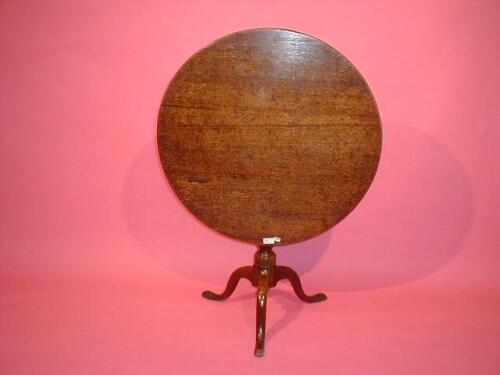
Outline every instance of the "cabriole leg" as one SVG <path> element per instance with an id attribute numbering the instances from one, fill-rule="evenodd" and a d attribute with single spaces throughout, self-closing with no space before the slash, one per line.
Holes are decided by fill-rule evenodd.
<path id="1" fill-rule="evenodd" d="M 207 290 L 202 293 L 202 297 L 212 300 L 224 300 L 228 298 L 235 290 L 238 283 L 241 278 L 245 278 L 249 280 L 254 284 L 253 279 L 253 266 L 245 266 L 237 269 L 232 273 L 229 279 L 225 289 L 222 294 L 218 294 Z"/>
<path id="2" fill-rule="evenodd" d="M 257 299 L 256 322 L 256 341 L 255 348 L 254 352 L 255 356 L 260 357 L 264 355 L 264 344 L 265 340 L 266 320 L 267 295 L 269 288 L 269 270 L 265 269 L 260 271 L 257 289 Z"/>
<path id="3" fill-rule="evenodd" d="M 277 282 L 278 281 L 283 279 L 287 279 L 290 281 L 293 288 L 298 298 L 305 302 L 310 303 L 320 302 L 326 300 L 327 296 L 323 293 L 319 293 L 314 295 L 306 295 L 303 289 L 300 279 L 298 275 L 292 268 L 285 266 L 277 266 L 275 272 Z"/>

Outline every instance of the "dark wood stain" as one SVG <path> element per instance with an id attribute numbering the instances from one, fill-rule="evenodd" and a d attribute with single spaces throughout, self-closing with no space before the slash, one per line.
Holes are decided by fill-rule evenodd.
<path id="1" fill-rule="evenodd" d="M 255 356 L 260 357 L 264 356 L 264 350 L 266 327 L 266 312 L 268 291 L 277 285 L 280 280 L 288 280 L 299 299 L 307 303 L 314 303 L 324 301 L 328 298 L 324 293 L 319 293 L 312 295 L 307 295 L 304 291 L 299 276 L 294 270 L 289 267 L 276 265 L 276 255 L 272 250 L 272 246 L 260 245 L 259 250 L 255 253 L 253 266 L 246 266 L 240 267 L 232 273 L 227 283 L 225 290 L 220 294 L 207 290 L 202 293 L 202 297 L 216 301 L 221 301 L 230 297 L 235 290 L 240 280 L 244 278 L 250 281 L 257 289 L 256 322 L 256 339 L 254 352 Z"/>
<path id="2" fill-rule="evenodd" d="M 294 31 L 275 29 L 255 29 L 235 33 L 220 39 L 193 55 L 180 69 L 172 80 L 162 101 L 158 122 L 158 144 L 162 165 L 172 188 L 185 206 L 200 220 L 213 229 L 232 238 L 259 245 L 264 237 L 277 236 L 282 239 L 281 245 L 307 240 L 329 229 L 349 214 L 362 199 L 374 178 L 380 157 L 382 136 L 379 115 L 375 101 L 365 81 L 355 67 L 341 54 L 320 40 Z"/>

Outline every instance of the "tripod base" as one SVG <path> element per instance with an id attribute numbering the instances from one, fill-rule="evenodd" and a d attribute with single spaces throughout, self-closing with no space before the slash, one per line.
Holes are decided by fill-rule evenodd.
<path id="1" fill-rule="evenodd" d="M 202 296 L 208 299 L 218 301 L 226 299 L 233 294 L 240 279 L 244 278 L 249 280 L 253 286 L 257 287 L 256 339 L 255 350 L 254 352 L 255 356 L 260 357 L 264 355 L 264 347 L 266 316 L 267 294 L 269 289 L 276 286 L 280 280 L 287 279 L 291 282 L 293 288 L 298 297 L 303 301 L 309 303 L 321 302 L 327 299 L 326 295 L 322 293 L 311 295 L 306 295 L 302 287 L 300 279 L 298 275 L 292 268 L 284 266 L 276 266 L 276 255 L 272 250 L 272 246 L 264 246 L 259 246 L 259 250 L 255 253 L 253 266 L 246 266 L 236 269 L 231 275 L 225 289 L 221 294 L 217 294 L 208 290 L 203 292 Z"/>

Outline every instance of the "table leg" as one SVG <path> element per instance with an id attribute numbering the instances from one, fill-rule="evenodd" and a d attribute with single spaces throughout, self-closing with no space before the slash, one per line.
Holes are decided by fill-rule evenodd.
<path id="1" fill-rule="evenodd" d="M 253 275 L 254 271 L 252 266 L 245 266 L 237 269 L 232 273 L 229 279 L 225 289 L 222 294 L 218 294 L 208 290 L 205 290 L 202 294 L 203 297 L 212 300 L 224 300 L 228 298 L 233 293 L 237 286 L 240 279 L 245 278 L 249 280 L 253 283 Z"/>
<path id="2" fill-rule="evenodd" d="M 265 340 L 266 320 L 267 295 L 269 288 L 269 270 L 264 269 L 260 271 L 259 276 L 257 288 L 257 307 L 256 316 L 257 320 L 256 325 L 256 342 L 255 349 L 254 353 L 256 357 L 262 357 L 264 354 L 264 344 Z"/>
<path id="3" fill-rule="evenodd" d="M 299 299 L 305 302 L 310 303 L 320 302 L 326 300 L 327 296 L 323 293 L 319 293 L 314 295 L 306 295 L 303 289 L 300 279 L 298 275 L 292 268 L 285 266 L 277 266 L 275 272 L 277 282 L 278 281 L 284 279 L 288 279 L 291 283 L 294 290 Z"/>

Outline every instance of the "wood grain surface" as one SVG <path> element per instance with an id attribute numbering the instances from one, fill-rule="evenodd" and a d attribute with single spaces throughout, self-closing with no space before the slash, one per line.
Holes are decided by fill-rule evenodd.
<path id="1" fill-rule="evenodd" d="M 380 156 L 382 135 L 377 107 L 372 94 L 360 73 L 344 56 L 320 40 L 294 31 L 278 29 L 253 29 L 239 32 L 223 37 L 194 54 L 180 69 L 170 83 L 162 102 L 158 122 L 158 146 L 163 169 L 175 193 L 192 214 L 211 228 L 227 236 L 253 244 L 261 244 L 263 237 L 279 236 L 283 241 L 278 245 L 290 244 L 311 238 L 331 228 L 350 213 L 366 193 L 375 175 Z"/>

